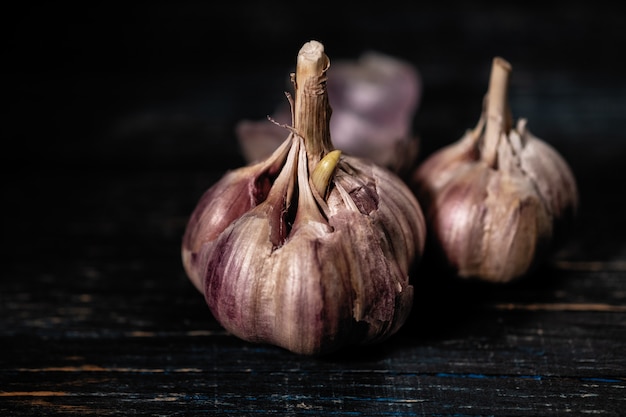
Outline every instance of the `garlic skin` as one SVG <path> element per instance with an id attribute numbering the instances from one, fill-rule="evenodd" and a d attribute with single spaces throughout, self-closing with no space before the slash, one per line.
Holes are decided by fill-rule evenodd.
<path id="1" fill-rule="evenodd" d="M 542 262 L 563 236 L 575 217 L 579 201 L 576 179 L 567 163 L 555 149 L 528 131 L 526 119 L 520 119 L 514 128 L 506 97 L 511 65 L 498 56 L 493 63 L 490 85 L 484 108 L 476 128 L 468 132 L 458 141 L 435 152 L 417 167 L 410 181 L 410 185 L 424 208 L 429 229 L 428 251 L 446 268 L 459 277 L 502 283 L 514 281 L 526 275 Z"/>
<path id="2" fill-rule="evenodd" d="M 419 260 L 425 244 L 425 221 L 419 204 L 409 187 L 392 172 L 368 161 L 343 155 L 331 146 L 329 122 L 331 113 L 326 88 L 326 71 L 330 63 L 321 43 L 310 40 L 299 51 L 295 77 L 294 127 L 283 127 L 288 134 L 282 145 L 265 160 L 231 171 L 206 191 L 191 215 L 182 242 L 183 265 L 191 281 L 202 292 L 213 315 L 226 330 L 245 341 L 276 345 L 298 354 L 317 355 L 329 353 L 350 345 L 382 342 L 396 332 L 406 320 L 413 303 L 413 288 L 408 275 Z"/>
<path id="3" fill-rule="evenodd" d="M 419 151 L 419 138 L 412 133 L 413 118 L 419 106 L 422 86 L 420 74 L 414 66 L 400 59 L 375 51 L 364 52 L 357 60 L 344 60 L 336 62 L 328 71 L 328 82 L 327 87 L 333 114 L 330 124 L 331 134 L 334 146 L 345 154 L 369 159 L 385 167 L 402 176 L 409 173 L 413 167 Z M 271 117 L 279 124 L 272 124 L 266 120 L 260 121 L 240 120 L 234 128 L 245 161 L 252 162 L 267 158 L 284 140 L 284 130 L 278 125 L 290 122 L 290 109 L 286 106 L 279 106 Z"/>

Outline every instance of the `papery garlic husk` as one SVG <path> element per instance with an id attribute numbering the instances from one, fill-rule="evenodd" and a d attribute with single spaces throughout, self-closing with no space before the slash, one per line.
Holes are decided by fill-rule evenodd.
<path id="1" fill-rule="evenodd" d="M 486 97 L 484 109 L 476 128 L 468 132 L 458 141 L 435 152 L 419 165 L 409 183 L 424 207 L 429 229 L 429 239 L 425 253 L 432 253 L 435 260 L 460 277 L 478 279 L 490 282 L 511 282 L 527 275 L 549 255 L 563 238 L 574 220 L 579 202 L 578 191 L 574 175 L 566 161 L 554 148 L 528 131 L 526 119 L 520 119 L 514 128 L 507 101 L 508 80 L 512 67 L 503 58 L 496 57 L 493 62 L 489 91 Z"/>
<path id="2" fill-rule="evenodd" d="M 330 104 L 333 109 L 333 117 L 330 123 L 331 135 L 334 147 L 341 150 L 345 154 L 369 159 L 391 170 L 401 176 L 408 174 L 415 164 L 419 150 L 419 137 L 413 133 L 413 119 L 418 108 L 421 95 L 421 78 L 417 69 L 410 63 L 395 57 L 375 51 L 368 51 L 360 56 L 358 60 L 344 60 L 334 63 L 328 72 L 328 91 Z M 273 124 L 266 121 L 240 120 L 234 129 L 245 161 L 254 162 L 267 158 L 284 140 L 284 130 L 278 125 L 289 123 L 291 116 L 289 106 L 280 105 L 271 117 L 279 124 Z"/>
<path id="3" fill-rule="evenodd" d="M 298 55 L 296 72 L 292 77 L 295 91 L 293 127 L 284 126 L 286 139 L 267 159 L 229 172 L 205 192 L 191 215 L 183 238 L 182 255 L 184 268 L 193 284 L 202 292 L 213 315 L 226 330 L 246 341 L 276 345 L 298 354 L 313 355 L 329 353 L 350 345 L 381 342 L 397 332 L 406 320 L 412 307 L 413 295 L 410 273 L 419 260 L 425 244 L 425 222 L 419 203 L 407 185 L 392 172 L 369 161 L 343 155 L 331 145 L 329 123 L 331 111 L 326 90 L 326 73 L 329 63 L 322 44 L 311 40 L 303 45 Z"/>

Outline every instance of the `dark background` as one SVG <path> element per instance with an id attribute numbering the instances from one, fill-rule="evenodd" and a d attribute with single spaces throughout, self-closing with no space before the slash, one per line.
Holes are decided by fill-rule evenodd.
<path id="1" fill-rule="evenodd" d="M 502 56 L 513 65 L 510 96 L 514 117 L 528 117 L 531 130 L 571 157 L 573 147 L 584 148 L 589 152 L 601 152 L 610 141 L 618 141 L 625 127 L 623 51 L 626 37 L 622 19 L 626 14 L 597 2 L 546 1 L 538 5 L 510 2 L 450 2 L 436 5 L 417 2 L 383 5 L 338 7 L 333 3 L 319 3 L 306 12 L 282 2 L 225 2 L 218 8 L 207 2 L 177 2 L 159 1 L 121 4 L 95 1 L 84 5 L 47 4 L 24 6 L 5 16 L 8 33 L 3 37 L 4 73 L 8 111 L 3 129 L 26 167 L 104 164 L 198 164 L 200 155 L 208 156 L 219 143 L 231 157 L 233 137 L 232 124 L 242 118 L 264 118 L 281 101 L 300 46 L 311 38 L 323 42 L 331 59 L 355 58 L 367 50 L 377 50 L 409 61 L 420 70 L 425 92 L 414 124 L 427 152 L 457 138 L 477 121 L 493 57 Z"/>
<path id="2" fill-rule="evenodd" d="M 25 3 L 4 12 L 1 41 L 3 172 L 3 272 L 0 281 L 0 410 L 14 415 L 113 414 L 120 410 L 143 415 L 186 413 L 261 414 L 267 412 L 410 415 L 587 415 L 590 411 L 616 417 L 623 410 L 626 367 L 626 233 L 624 192 L 626 147 L 625 12 L 598 1 L 490 2 L 385 2 L 341 7 L 335 2 L 313 4 L 168 1 L 115 3 L 94 1 L 81 3 Z M 460 137 L 478 121 L 493 58 L 500 55 L 513 65 L 509 96 L 514 118 L 527 117 L 531 132 L 556 147 L 572 167 L 580 188 L 581 208 L 571 239 L 552 264 L 518 285 L 497 287 L 428 279 L 418 288 L 414 316 L 398 337 L 381 347 L 327 359 L 300 358 L 276 348 L 251 346 L 222 332 L 181 268 L 180 241 L 186 221 L 200 194 L 227 170 L 243 165 L 233 125 L 241 119 L 263 119 L 282 102 L 299 47 L 313 38 L 322 42 L 332 62 L 374 50 L 401 58 L 417 66 L 424 87 L 413 128 L 421 139 L 420 159 Z"/>

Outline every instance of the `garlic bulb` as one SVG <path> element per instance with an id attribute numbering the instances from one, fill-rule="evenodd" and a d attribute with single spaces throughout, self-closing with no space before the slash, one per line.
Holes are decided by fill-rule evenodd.
<path id="1" fill-rule="evenodd" d="M 409 281 L 409 273 L 420 258 L 425 242 L 425 222 L 419 203 L 407 185 L 390 171 L 368 161 L 344 155 L 331 144 L 329 122 L 331 113 L 326 86 L 326 72 L 330 64 L 322 44 L 315 40 L 304 44 L 297 57 L 296 73 L 291 76 L 296 91 L 293 106 L 293 126 L 284 126 L 286 139 L 267 159 L 229 172 L 205 192 L 189 219 L 182 243 L 183 265 L 191 281 L 204 295 L 211 312 L 224 328 L 240 338 L 252 342 L 272 344 L 299 354 L 325 354 L 349 345 L 380 342 L 395 333 L 405 321 L 413 303 L 413 288 Z"/>
<path id="2" fill-rule="evenodd" d="M 421 78 L 416 68 L 408 62 L 379 52 L 371 51 L 364 53 L 357 61 L 345 60 L 337 62 L 329 69 L 327 86 L 330 104 L 333 110 L 333 116 L 330 125 L 333 146 L 341 150 L 345 154 L 369 159 L 401 175 L 407 174 L 413 167 L 418 154 L 419 142 L 417 136 L 412 134 L 413 117 L 417 110 L 421 93 Z M 237 123 L 235 130 L 244 158 L 249 162 L 257 161 L 268 157 L 284 140 L 284 131 L 279 125 L 270 123 L 266 120 L 260 121 L 242 120 Z M 288 123 L 290 119 L 290 109 L 286 106 L 279 106 L 271 118 L 280 123 Z"/>
<path id="3" fill-rule="evenodd" d="M 482 114 L 476 128 L 466 133 L 460 140 L 437 151 L 417 167 L 409 183 L 424 207 L 429 229 L 428 254 L 432 250 L 459 277 L 476 278 L 492 282 L 508 282 L 524 276 L 543 260 L 574 218 L 578 204 L 578 193 L 575 178 L 567 163 L 555 149 L 529 132 L 524 119 L 520 119 L 514 128 L 507 101 L 508 81 L 512 66 L 499 56 L 493 62 L 489 88 Z"/>

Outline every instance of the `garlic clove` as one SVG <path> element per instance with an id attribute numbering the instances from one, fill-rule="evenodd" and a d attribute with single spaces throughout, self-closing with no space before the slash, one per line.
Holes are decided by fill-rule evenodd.
<path id="1" fill-rule="evenodd" d="M 213 315 L 229 332 L 246 341 L 273 344 L 299 354 L 325 354 L 346 346 L 381 342 L 395 333 L 406 321 L 413 303 L 413 288 L 409 281 L 409 273 L 420 258 L 425 242 L 425 221 L 419 203 L 409 188 L 396 174 L 369 161 L 344 155 L 333 148 L 330 133 L 330 107 L 325 83 L 329 61 L 320 42 L 310 41 L 301 47 L 293 80 L 296 92 L 293 108 L 293 126 L 284 128 L 288 134 L 281 147 L 266 160 L 227 173 L 203 195 L 191 216 L 182 243 L 183 262 L 190 279 L 203 294 Z"/>
<path id="2" fill-rule="evenodd" d="M 328 188 L 330 181 L 334 174 L 342 152 L 338 150 L 333 150 L 325 155 L 316 166 L 311 175 L 311 184 L 319 196 L 320 195 L 323 199 L 327 194 Z"/>
<path id="3" fill-rule="evenodd" d="M 498 57 L 493 62 L 489 89 L 484 108 L 476 128 L 468 132 L 459 140 L 433 153 L 414 171 L 410 184 L 425 209 L 429 230 L 429 248 L 442 261 L 439 265 L 448 269 L 459 277 L 480 279 L 491 282 L 510 282 L 525 276 L 546 258 L 575 216 L 579 199 L 575 178 L 567 163 L 555 149 L 531 134 L 526 127 L 526 120 L 521 119 L 514 128 L 506 97 L 509 74 L 512 68 L 509 63 Z"/>

